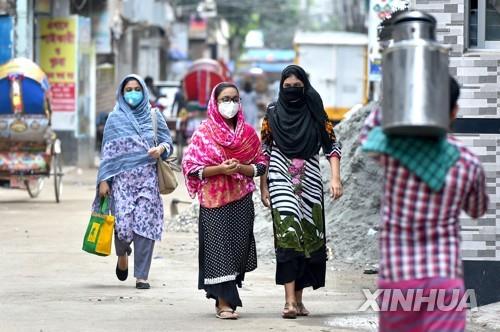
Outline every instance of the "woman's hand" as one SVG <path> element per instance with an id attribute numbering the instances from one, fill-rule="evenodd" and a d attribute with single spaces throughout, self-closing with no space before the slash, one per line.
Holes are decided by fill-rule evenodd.
<path id="1" fill-rule="evenodd" d="M 154 147 L 148 150 L 148 155 L 155 159 L 161 158 L 160 157 L 161 155 L 164 151 L 165 150 L 163 146 L 156 146 L 158 147 Z"/>
<path id="2" fill-rule="evenodd" d="M 339 178 L 334 177 L 334 178 L 331 179 L 330 184 L 330 197 L 334 199 L 335 200 L 340 198 L 343 194 L 343 188 L 341 182 Z"/>
<path id="3" fill-rule="evenodd" d="M 109 196 L 110 194 L 110 188 L 108 183 L 106 182 L 108 181 L 101 181 L 99 185 L 99 196 L 102 197 Z"/>
<path id="4" fill-rule="evenodd" d="M 254 166 L 252 165 L 243 164 L 239 163 L 239 161 L 235 159 L 238 164 L 237 168 L 237 172 L 247 177 L 253 178 L 255 174 L 254 175 L 255 171 Z"/>
<path id="5" fill-rule="evenodd" d="M 270 208 L 271 204 L 270 203 L 270 194 L 267 185 L 263 186 L 261 186 L 261 199 L 262 203 L 265 207 Z"/>
<path id="6" fill-rule="evenodd" d="M 220 173 L 226 175 L 231 175 L 237 172 L 238 170 L 238 163 L 235 159 L 231 159 L 225 161 L 219 165 L 220 169 Z"/>
<path id="7" fill-rule="evenodd" d="M 238 170 L 238 162 L 232 159 L 230 159 L 223 162 L 219 165 L 213 166 L 208 166 L 203 169 L 203 178 L 208 178 L 213 176 L 222 175 L 230 175 L 235 174 Z"/>

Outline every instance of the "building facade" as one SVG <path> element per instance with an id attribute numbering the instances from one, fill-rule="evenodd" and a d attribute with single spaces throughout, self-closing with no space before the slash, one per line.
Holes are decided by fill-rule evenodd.
<path id="1" fill-rule="evenodd" d="M 64 0 L 0 0 L 0 64 L 16 57 L 26 57 L 38 63 L 46 73 L 51 84 L 52 126 L 62 141 L 63 157 L 65 165 L 77 165 L 83 167 L 93 166 L 95 162 L 95 129 L 96 114 L 112 112 L 115 102 L 115 93 L 116 85 L 125 74 L 134 73 L 144 76 L 150 76 L 157 80 L 165 79 L 167 75 L 168 29 L 174 19 L 172 7 L 167 0 L 154 0 L 132 1 L 110 0 L 68 1 Z M 64 36 L 68 37 L 72 41 L 65 40 Z"/>
<path id="2" fill-rule="evenodd" d="M 466 282 L 475 289 L 482 288 L 486 294 L 479 294 L 483 303 L 500 301 L 500 290 L 497 286 L 500 282 L 500 0 L 412 0 L 412 8 L 428 12 L 435 16 L 438 22 L 437 36 L 439 41 L 450 46 L 450 73 L 456 77 L 462 88 L 461 93 L 459 118 L 454 126 L 458 136 L 478 155 L 486 170 L 488 188 L 491 202 L 487 214 L 479 220 L 472 220 L 464 216 L 462 220 L 462 254 L 464 261 Z"/>

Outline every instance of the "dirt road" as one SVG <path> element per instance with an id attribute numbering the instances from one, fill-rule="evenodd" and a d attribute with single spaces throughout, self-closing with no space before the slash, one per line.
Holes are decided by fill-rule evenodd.
<path id="1" fill-rule="evenodd" d="M 94 192 L 95 169 L 77 173 L 74 169 L 66 176 L 62 203 L 55 204 L 50 181 L 38 199 L 30 200 L 25 192 L 0 189 L 0 255 L 3 272 L 0 276 L 0 331 L 201 331 L 205 330 L 270 331 L 298 330 L 303 331 L 377 331 L 376 314 L 356 311 L 365 300 L 361 288 L 374 288 L 376 277 L 364 275 L 359 270 L 345 269 L 339 271 L 330 265 L 327 278 L 327 287 L 317 291 L 305 292 L 304 301 L 312 313 L 311 317 L 285 321 L 279 317 L 284 302 L 282 288 L 274 285 L 274 267 L 271 261 L 261 260 L 257 270 L 249 274 L 241 292 L 244 307 L 239 310 L 241 317 L 238 321 L 222 321 L 215 318 L 213 301 L 205 300 L 203 292 L 197 290 L 197 235 L 193 233 L 166 233 L 163 241 L 156 246 L 150 277 L 152 289 L 136 291 L 133 277 L 124 282 L 117 281 L 114 271 L 116 262 L 115 256 L 99 257 L 81 251 L 82 240 L 89 216 L 89 210 Z M 178 198 L 185 199 L 185 192 L 181 190 L 176 194 Z"/>

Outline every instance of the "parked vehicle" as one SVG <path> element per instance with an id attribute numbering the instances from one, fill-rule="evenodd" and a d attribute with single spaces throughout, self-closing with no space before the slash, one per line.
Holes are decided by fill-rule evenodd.
<path id="1" fill-rule="evenodd" d="M 1 66 L 0 67 L 0 186 L 8 188 L 26 189 L 31 198 L 37 197 L 43 188 L 45 179 L 52 176 L 54 183 L 55 198 L 56 202 L 60 202 L 61 196 L 63 174 L 62 170 L 61 143 L 51 127 L 51 114 L 48 78 L 39 67 L 30 60 L 22 58 L 16 58 Z"/>
<path id="2" fill-rule="evenodd" d="M 188 70 L 183 79 L 182 84 L 185 102 L 185 108 L 179 112 L 176 131 L 177 151 L 177 157 L 179 161 L 182 159 L 183 148 L 188 144 L 191 136 L 199 125 L 206 117 L 206 113 L 207 105 L 214 87 L 218 84 L 225 81 L 232 81 L 227 69 L 224 65 L 217 61 L 210 59 L 201 59 L 194 62 Z"/>
<path id="3" fill-rule="evenodd" d="M 309 75 L 311 83 L 322 97 L 325 109 L 330 119 L 334 121 L 340 121 L 353 106 L 361 103 L 366 104 L 368 95 L 367 66 L 367 49 L 368 39 L 365 34 L 342 32 L 298 32 L 294 38 L 294 43 L 297 57 L 295 62 L 306 70 Z"/>

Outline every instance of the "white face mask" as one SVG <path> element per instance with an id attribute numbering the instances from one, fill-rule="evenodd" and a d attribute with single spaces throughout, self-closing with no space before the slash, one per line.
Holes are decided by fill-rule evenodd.
<path id="1" fill-rule="evenodd" d="M 220 113 L 224 118 L 228 119 L 232 119 L 238 112 L 239 108 L 239 104 L 232 101 L 226 103 L 223 102 L 218 104 L 218 109 Z"/>

